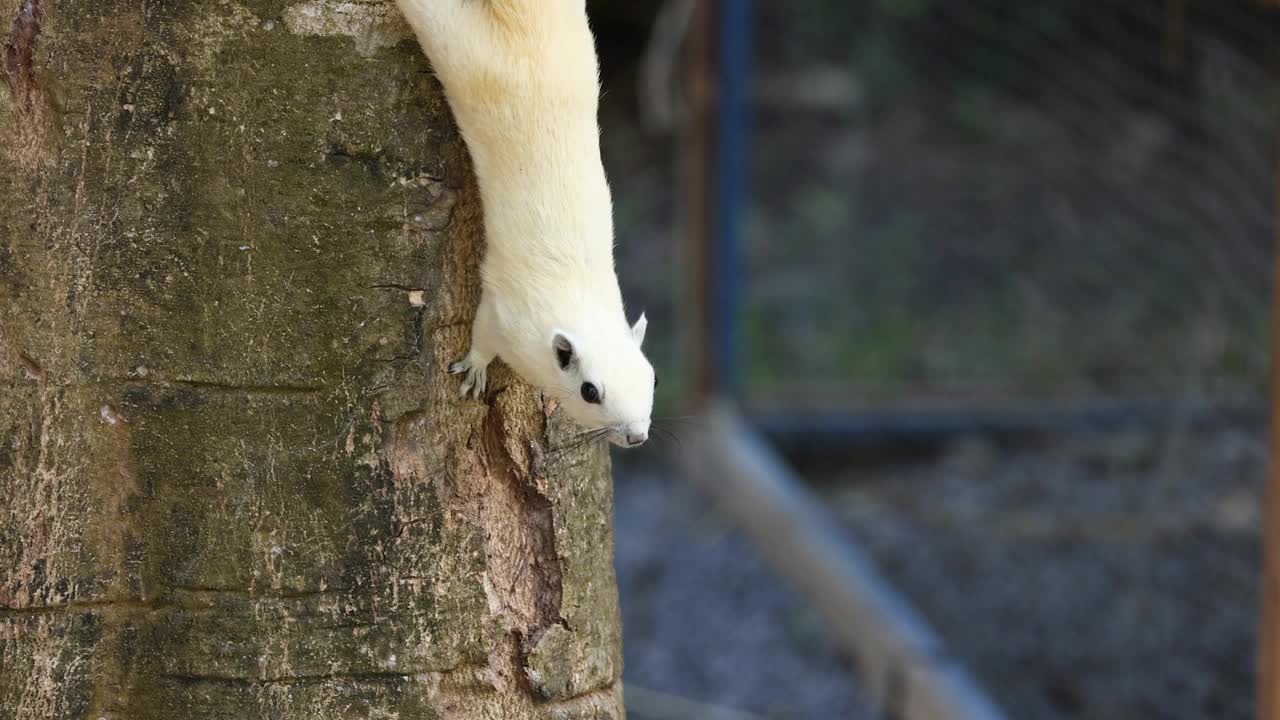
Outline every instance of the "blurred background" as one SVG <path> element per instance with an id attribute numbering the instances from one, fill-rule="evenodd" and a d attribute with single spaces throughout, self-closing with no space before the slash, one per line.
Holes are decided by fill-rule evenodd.
<path id="1" fill-rule="evenodd" d="M 616 457 L 617 563 L 624 617 L 629 714 L 639 718 L 875 718 L 887 711 L 813 602 L 762 555 L 742 520 L 704 489 L 718 482 L 693 446 L 707 423 L 696 412 L 710 390 L 728 393 L 782 455 L 842 540 L 866 553 L 882 577 L 915 607 L 994 703 L 1012 718 L 1251 718 L 1264 477 L 1280 83 L 1280 10 L 1260 2 L 1167 0 L 757 0 L 745 6 L 751 39 L 742 76 L 741 202 L 725 204 L 698 176 L 698 161 L 718 146 L 723 125 L 700 104 L 699 47 L 721 47 L 699 0 L 589 1 L 603 64 L 602 141 L 615 198 L 619 265 L 630 312 L 646 310 L 653 326 L 646 344 L 662 375 L 657 415 L 670 436 Z M 718 256 L 725 212 L 732 213 L 737 262 L 708 262 Z M 733 380 L 707 388 L 698 366 L 715 353 Z M 736 291 L 707 300 L 727 267 Z M 724 98 L 722 67 L 709 75 L 711 97 Z M 723 224 L 709 233 L 698 222 L 709 215 Z"/>

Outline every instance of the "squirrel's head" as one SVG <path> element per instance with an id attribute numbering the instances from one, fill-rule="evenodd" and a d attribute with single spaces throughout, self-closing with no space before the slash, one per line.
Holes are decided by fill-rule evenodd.
<path id="1" fill-rule="evenodd" d="M 609 441 L 623 448 L 641 445 L 648 437 L 656 379 L 655 372 L 641 349 L 647 325 L 646 317 L 642 314 L 633 327 L 621 323 L 619 328 L 598 328 L 585 332 L 574 332 L 558 329 L 552 332 L 546 352 L 556 380 L 551 389 L 570 417 L 586 429 L 606 431 Z"/>

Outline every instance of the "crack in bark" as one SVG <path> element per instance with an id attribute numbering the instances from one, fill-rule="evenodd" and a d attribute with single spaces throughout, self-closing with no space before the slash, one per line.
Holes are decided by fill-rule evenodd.
<path id="1" fill-rule="evenodd" d="M 135 377 L 104 377 L 95 381 L 81 382 L 57 382 L 58 387 L 75 387 L 83 385 L 94 385 L 101 386 L 124 385 L 144 390 L 161 390 L 180 388 L 251 394 L 301 395 L 323 393 L 329 389 L 322 385 L 258 384 L 248 383 L 244 384 L 215 380 L 180 379 L 168 379 L 157 377 L 151 382 L 141 382 Z M 40 383 L 43 388 L 49 384 L 48 372 L 40 364 L 24 353 L 17 352 L 18 362 L 29 379 Z"/>
<path id="2" fill-rule="evenodd" d="M 425 292 L 425 288 L 406 285 L 398 283 L 384 283 L 367 286 L 368 289 L 393 289 L 408 292 Z"/>
<path id="3" fill-rule="evenodd" d="M 172 598 L 149 600 L 137 598 L 123 598 L 88 600 L 75 600 L 63 603 L 26 606 L 22 607 L 0 606 L 0 618 L 35 615 L 67 614 L 100 611 L 131 611 L 154 612 L 174 610 L 178 611 L 221 612 L 227 609 L 204 604 L 192 604 L 198 596 L 228 596 L 243 597 L 252 601 L 284 601 L 299 600 L 330 595 L 352 595 L 367 594 L 371 591 L 361 589 L 331 588 L 323 590 L 268 593 L 260 593 L 238 588 L 201 588 L 177 586 L 169 589 L 176 594 Z"/>
<path id="4" fill-rule="evenodd" d="M 310 394 L 323 392 L 326 388 L 322 386 L 299 385 L 247 384 L 238 384 L 214 380 L 210 381 L 190 379 L 176 379 L 168 381 L 169 384 L 192 388 L 260 394 Z"/>
<path id="5" fill-rule="evenodd" d="M 417 308 L 415 313 L 414 324 L 414 337 L 411 350 L 405 354 L 395 356 L 391 361 L 398 361 L 415 360 L 421 355 L 425 336 L 425 308 Z"/>
<path id="6" fill-rule="evenodd" d="M 134 599 L 117 599 L 113 600 L 96 600 L 78 601 L 49 605 L 39 605 L 23 607 L 0 606 L 0 618 L 36 615 L 66 614 L 104 610 L 129 610 L 154 611 L 172 609 L 201 609 L 199 608 L 185 608 L 169 602 L 149 601 Z"/>
<path id="7" fill-rule="evenodd" d="M 549 703 L 559 707 L 587 704 L 596 699 L 606 702 L 612 702 L 617 692 L 619 681 L 615 681 L 607 685 L 586 690 L 578 694 L 553 700 Z"/>
<path id="8" fill-rule="evenodd" d="M 362 672 L 343 672 L 303 675 L 286 675 L 262 678 L 247 677 L 232 675 L 199 674 L 191 673 L 161 673 L 159 677 L 189 684 L 213 684 L 247 686 L 291 685 L 304 684 L 319 684 L 333 681 L 356 682 L 405 682 L 413 678 L 412 674 L 380 671 L 364 671 Z"/>
<path id="9" fill-rule="evenodd" d="M 414 318 L 413 322 L 414 332 L 412 346 L 407 353 L 376 359 L 381 363 L 393 363 L 416 360 L 421 356 L 428 329 L 425 324 L 426 316 L 426 307 L 417 305 L 414 309 Z M 432 333 L 437 328 L 431 328 Z"/>
<path id="10" fill-rule="evenodd" d="M 271 592 L 263 592 L 249 588 L 177 586 L 173 586 L 169 589 L 176 593 L 192 595 L 204 595 L 242 597 L 252 600 L 288 600 L 303 599 L 331 595 L 368 594 L 368 590 L 355 588 L 335 587 L 325 589 Z"/>

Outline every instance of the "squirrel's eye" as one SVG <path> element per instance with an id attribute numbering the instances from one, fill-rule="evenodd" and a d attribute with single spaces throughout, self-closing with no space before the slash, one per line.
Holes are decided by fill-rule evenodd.
<path id="1" fill-rule="evenodd" d="M 659 383 L 658 378 L 658 377 L 655 373 L 654 380 L 654 386 L 655 390 L 657 388 Z"/>
<path id="2" fill-rule="evenodd" d="M 583 400 L 589 403 L 598 404 L 601 400 L 599 392 L 595 385 L 591 383 L 583 383 L 580 389 Z"/>

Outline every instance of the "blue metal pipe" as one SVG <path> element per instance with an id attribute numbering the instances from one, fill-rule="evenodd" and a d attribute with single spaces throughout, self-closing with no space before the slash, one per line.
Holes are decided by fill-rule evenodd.
<path id="1" fill-rule="evenodd" d="M 712 348 L 713 391 L 721 397 L 738 398 L 740 390 L 740 324 L 742 261 L 740 254 L 741 221 L 743 217 L 748 123 L 748 87 L 751 53 L 751 0 L 718 0 L 717 72 L 718 82 L 714 177 L 714 204 L 712 222 Z"/>

